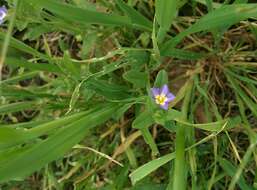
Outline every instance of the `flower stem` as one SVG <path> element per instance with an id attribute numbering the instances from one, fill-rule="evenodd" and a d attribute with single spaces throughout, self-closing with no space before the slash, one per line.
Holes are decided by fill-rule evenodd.
<path id="1" fill-rule="evenodd" d="M 185 190 L 186 188 L 186 180 L 185 153 L 185 139 L 186 129 L 184 125 L 179 125 L 177 129 L 176 136 L 176 141 L 175 150 L 176 154 L 175 159 L 175 166 L 173 178 L 173 190 Z M 187 120 L 188 110 L 189 105 L 191 96 L 191 92 L 193 83 L 191 79 L 188 83 L 186 92 L 188 93 L 185 96 L 182 107 L 182 120 Z"/>

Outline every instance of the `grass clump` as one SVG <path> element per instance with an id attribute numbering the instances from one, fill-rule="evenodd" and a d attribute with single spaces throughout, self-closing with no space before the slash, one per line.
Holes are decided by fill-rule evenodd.
<path id="1" fill-rule="evenodd" d="M 0 29 L 0 45 L 1 49 L 0 66 L 1 70 L 0 95 L 0 180 L 2 189 L 106 189 L 114 190 L 129 189 L 134 190 L 150 189 L 154 190 L 215 189 L 231 190 L 236 189 L 251 190 L 257 188 L 256 173 L 257 154 L 256 150 L 257 100 L 257 50 L 257 3 L 249 1 L 197 1 L 157 0 L 153 1 L 121 0 L 110 1 L 54 0 L 9 0 L 0 2 L 8 11 Z M 153 94 L 153 87 L 158 92 Z M 173 93 L 176 97 L 169 99 Z"/>

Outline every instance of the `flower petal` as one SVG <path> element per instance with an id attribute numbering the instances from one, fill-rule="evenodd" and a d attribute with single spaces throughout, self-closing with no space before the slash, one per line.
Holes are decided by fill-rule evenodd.
<path id="1" fill-rule="evenodd" d="M 156 87 L 152 88 L 151 87 L 151 91 L 153 96 L 154 97 L 160 94 L 160 89 L 158 88 L 154 88 Z"/>
<path id="2" fill-rule="evenodd" d="M 169 92 L 166 96 L 167 96 L 167 102 L 170 102 L 174 100 L 175 99 L 175 95 Z"/>
<path id="3" fill-rule="evenodd" d="M 4 17 L 5 19 L 7 12 L 7 8 L 6 10 L 5 6 L 1 6 L 3 7 L 0 7 L 0 24 L 2 24 L 4 20 Z"/>
<path id="4" fill-rule="evenodd" d="M 170 103 L 166 102 L 162 105 L 160 105 L 161 108 L 165 110 L 168 110 L 169 104 Z"/>
<path id="5" fill-rule="evenodd" d="M 168 84 L 166 84 L 162 86 L 161 90 L 161 94 L 167 95 L 169 93 L 169 89 L 167 85 Z"/>
<path id="6" fill-rule="evenodd" d="M 0 12 L 4 13 L 5 15 L 7 12 L 7 10 L 5 6 L 1 6 L 3 7 L 0 7 Z"/>

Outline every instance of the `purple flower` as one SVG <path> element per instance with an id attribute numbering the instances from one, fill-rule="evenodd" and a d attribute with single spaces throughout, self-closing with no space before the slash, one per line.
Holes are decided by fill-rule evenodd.
<path id="1" fill-rule="evenodd" d="M 7 10 L 5 6 L 1 6 L 3 7 L 0 7 L 0 24 L 2 24 L 4 20 L 4 18 L 5 18 L 7 14 Z"/>
<path id="2" fill-rule="evenodd" d="M 155 102 L 157 104 L 163 109 L 166 110 L 168 110 L 169 102 L 172 102 L 170 101 L 174 100 L 175 96 L 170 92 L 168 87 L 166 84 L 164 85 L 160 88 L 151 88 L 152 95 Z"/>

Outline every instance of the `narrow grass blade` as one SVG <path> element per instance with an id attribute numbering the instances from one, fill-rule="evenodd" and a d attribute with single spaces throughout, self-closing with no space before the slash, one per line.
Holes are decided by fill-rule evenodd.
<path id="1" fill-rule="evenodd" d="M 18 99 L 27 98 L 41 98 L 45 97 L 50 98 L 56 98 L 57 96 L 52 94 L 40 92 L 36 92 L 31 90 L 19 88 L 14 86 L 4 85 L 3 83 L 2 88 L 5 90 L 1 92 L 1 95 L 6 97 L 13 98 L 15 98 L 14 97 Z"/>
<path id="2" fill-rule="evenodd" d="M 23 80 L 30 79 L 34 77 L 40 73 L 37 71 L 33 71 L 31 72 L 27 72 L 11 78 L 5 79 L 7 80 L 0 81 L 0 86 L 3 84 L 10 84 L 18 82 Z"/>
<path id="3" fill-rule="evenodd" d="M 225 159 L 219 159 L 219 163 L 220 165 L 227 174 L 232 177 L 235 173 L 236 172 L 236 168 L 232 163 Z M 244 178 L 241 176 L 238 181 L 238 185 L 239 185 L 241 189 L 246 190 L 254 190 L 248 186 Z"/>
<path id="4" fill-rule="evenodd" d="M 255 140 L 255 142 L 249 146 L 249 147 L 244 155 L 244 156 L 241 163 L 240 164 L 235 173 L 234 176 L 233 176 L 230 184 L 228 190 L 232 190 L 235 189 L 235 186 L 238 181 L 239 181 L 243 170 L 246 166 L 250 159 L 252 154 L 255 150 L 257 144 L 257 140 Z"/>
<path id="5" fill-rule="evenodd" d="M 221 130 L 233 128 L 237 126 L 241 123 L 241 121 L 240 117 L 235 117 L 233 118 L 221 120 L 215 122 L 200 124 L 194 124 L 182 121 L 182 120 L 178 118 L 174 118 L 174 120 L 181 124 L 182 124 L 188 127 L 193 127 L 204 130 L 214 132 L 220 131 Z"/>
<path id="6" fill-rule="evenodd" d="M 153 160 L 141 166 L 132 172 L 129 176 L 132 182 L 132 184 L 134 184 L 136 183 L 160 167 L 172 160 L 175 159 L 175 152 L 168 154 L 159 158 Z M 208 136 L 192 145 L 190 147 L 186 148 L 186 152 L 187 151 L 191 149 L 194 148 L 199 145 L 204 143 L 216 136 L 219 133 L 213 133 Z"/>
<path id="7" fill-rule="evenodd" d="M 61 73 L 60 69 L 55 65 L 51 64 L 39 63 L 34 63 L 26 61 L 26 60 L 14 58 L 15 57 L 7 57 L 5 63 L 6 64 L 15 67 L 23 67 L 32 71 L 45 71 L 57 73 Z"/>
<path id="8" fill-rule="evenodd" d="M 152 117 L 150 112 L 146 111 L 142 113 L 134 120 L 132 127 L 140 130 L 145 141 L 150 147 L 152 151 L 153 155 L 157 155 L 159 152 L 156 144 L 150 132 L 149 133 L 149 128 L 153 123 L 154 125 L 154 121 Z"/>
<path id="9" fill-rule="evenodd" d="M 198 53 L 190 51 L 177 49 L 173 48 L 168 50 L 166 50 L 162 48 L 161 49 L 160 54 L 161 56 L 172 57 L 177 58 L 183 60 L 197 60 L 205 57 L 207 55 L 203 53 Z"/>
<path id="10" fill-rule="evenodd" d="M 53 132 L 57 129 L 62 127 L 62 126 L 76 121 L 82 117 L 87 114 L 84 112 L 79 112 L 81 113 L 74 114 L 70 116 L 64 117 L 56 120 L 43 123 L 37 122 L 28 122 L 19 124 L 7 125 L 0 126 L 0 149 L 10 148 L 19 144 L 27 143 L 32 140 L 37 138 L 43 135 L 47 135 Z"/>
<path id="11" fill-rule="evenodd" d="M 235 93 L 238 93 L 245 103 L 249 108 L 251 110 L 255 117 L 257 117 L 257 105 L 253 102 L 249 96 L 247 96 L 243 90 L 238 84 L 239 84 L 236 79 L 235 79 L 228 74 L 226 74 L 226 76 L 232 86 L 235 91 Z"/>
<path id="12" fill-rule="evenodd" d="M 163 42 L 161 41 L 163 40 L 173 21 L 177 14 L 178 2 L 180 1 L 176 0 L 156 0 L 155 4 L 156 10 L 156 19 L 160 26 L 160 28 L 158 32 L 158 37 L 157 37 L 159 42 Z"/>
<path id="13" fill-rule="evenodd" d="M 175 158 L 175 152 L 166 155 L 154 160 L 147 163 L 140 167 L 135 170 L 129 175 L 132 183 L 134 185 L 139 181 L 145 177 L 150 173 L 154 171 L 163 165 L 167 163 L 173 159 Z"/>
<path id="14" fill-rule="evenodd" d="M 150 21 L 136 10 L 133 8 L 129 6 L 122 0 L 116 0 L 116 3 L 122 10 L 131 20 L 132 25 L 134 25 L 136 27 L 141 28 L 145 30 L 151 31 L 152 29 L 152 25 L 151 21 Z"/>
<path id="15" fill-rule="evenodd" d="M 132 23 L 134 20 L 133 18 L 132 22 L 130 18 L 126 16 L 121 16 L 113 14 L 108 14 L 94 11 L 86 9 L 81 8 L 67 4 L 61 3 L 51 0 L 40 0 L 36 1 L 32 0 L 27 0 L 28 2 L 35 3 L 41 6 L 55 14 L 68 21 L 87 25 L 90 24 L 98 24 L 114 26 L 123 26 L 132 27 L 134 26 L 139 28 L 145 28 L 146 24 L 142 25 L 138 23 Z"/>
<path id="16" fill-rule="evenodd" d="M 20 102 L 12 103 L 4 105 L 1 105 L 0 108 L 0 114 L 6 114 L 20 111 L 33 108 L 38 105 L 38 102 L 34 101 L 25 101 L 27 102 L 23 101 L 25 102 Z"/>
<path id="17" fill-rule="evenodd" d="M 10 41 L 9 46 L 13 48 L 17 49 L 23 52 L 28 54 L 33 55 L 42 59 L 49 60 L 47 59 L 51 59 L 46 55 L 44 54 L 39 52 L 35 49 L 18 40 L 13 37 L 10 37 Z M 0 43 L 1 45 L 1 41 L 5 38 L 5 34 L 4 33 L 0 31 Z"/>
<path id="18" fill-rule="evenodd" d="M 226 69 L 226 72 L 230 74 L 232 76 L 242 81 L 253 84 L 257 85 L 257 81 L 249 78 L 247 77 L 241 76 L 241 75 L 234 72 L 229 69 Z"/>
<path id="19" fill-rule="evenodd" d="M 257 4 L 235 4 L 233 5 L 225 5 L 220 8 L 213 11 L 209 13 L 203 17 L 198 21 L 190 27 L 177 35 L 177 36 L 173 38 L 166 43 L 165 43 L 161 49 L 162 52 L 166 54 L 166 52 L 170 51 L 185 37 L 190 34 L 206 30 L 222 27 L 228 25 L 235 24 L 243 20 L 250 18 L 250 17 L 257 18 Z"/>
<path id="20" fill-rule="evenodd" d="M 92 128 L 100 124 L 109 119 L 118 107 L 112 104 L 107 106 L 103 106 L 100 110 L 95 111 L 91 113 L 77 121 L 59 130 L 56 133 L 45 140 L 41 141 L 24 151 L 20 152 L 15 156 L 14 155 L 8 160 L 6 160 L 4 164 L 1 164 L 0 169 L 1 182 L 7 181 L 19 177 L 23 177 L 41 168 L 46 164 L 52 161 L 61 157 L 70 149 L 76 144 L 81 141 L 88 132 Z"/>

